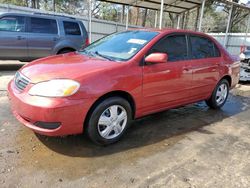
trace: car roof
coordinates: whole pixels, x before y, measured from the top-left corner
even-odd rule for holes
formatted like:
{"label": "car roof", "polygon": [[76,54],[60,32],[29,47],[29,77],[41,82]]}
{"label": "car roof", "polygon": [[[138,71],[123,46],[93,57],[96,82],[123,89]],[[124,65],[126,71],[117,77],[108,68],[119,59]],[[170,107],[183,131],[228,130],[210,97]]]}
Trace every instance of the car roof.
{"label": "car roof", "polygon": [[145,31],[156,32],[165,34],[174,33],[180,33],[193,34],[207,37],[211,38],[212,37],[204,33],[190,30],[182,29],[166,28],[161,29],[155,28],[131,28],[128,30],[138,30]]}
{"label": "car roof", "polygon": [[41,18],[58,19],[76,21],[80,21],[76,19],[77,18],[67,16],[54,14],[38,13],[19,13],[9,12],[7,13],[0,13],[0,16],[23,16],[32,17]]}

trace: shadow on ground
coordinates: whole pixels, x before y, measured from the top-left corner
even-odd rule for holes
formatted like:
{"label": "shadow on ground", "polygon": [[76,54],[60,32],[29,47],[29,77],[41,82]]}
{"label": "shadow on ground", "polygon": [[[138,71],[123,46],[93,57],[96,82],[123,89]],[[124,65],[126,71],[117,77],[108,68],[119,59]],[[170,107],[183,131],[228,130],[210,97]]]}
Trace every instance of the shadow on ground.
{"label": "shadow on ground", "polygon": [[244,85],[250,85],[250,81],[240,81],[239,84]]}
{"label": "shadow on ground", "polygon": [[177,139],[177,141],[184,138],[186,132],[197,131],[206,134],[213,134],[213,132],[207,131],[204,127],[223,120],[224,119],[237,114],[247,109],[247,105],[243,100],[249,100],[249,98],[230,95],[228,101],[221,110],[214,110],[207,107],[204,102],[202,102],[176,109],[174,109],[151,115],[135,121],[124,136],[122,140],[112,145],[104,147],[95,145],[87,139],[84,135],[80,135],[63,137],[49,137],[37,135],[40,141],[50,149],[64,155],[76,157],[95,157],[113,154],[136,148],[154,144],[160,142],[172,139],[172,140]]}

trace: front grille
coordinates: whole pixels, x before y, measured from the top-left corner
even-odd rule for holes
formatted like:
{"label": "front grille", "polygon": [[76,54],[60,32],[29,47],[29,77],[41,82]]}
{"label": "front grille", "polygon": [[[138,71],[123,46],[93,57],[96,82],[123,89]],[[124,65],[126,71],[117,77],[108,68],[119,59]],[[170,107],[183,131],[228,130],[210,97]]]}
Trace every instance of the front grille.
{"label": "front grille", "polygon": [[21,73],[17,72],[15,75],[14,82],[15,82],[15,86],[21,91],[23,91],[27,86],[30,82],[28,78],[27,78],[23,75]]}

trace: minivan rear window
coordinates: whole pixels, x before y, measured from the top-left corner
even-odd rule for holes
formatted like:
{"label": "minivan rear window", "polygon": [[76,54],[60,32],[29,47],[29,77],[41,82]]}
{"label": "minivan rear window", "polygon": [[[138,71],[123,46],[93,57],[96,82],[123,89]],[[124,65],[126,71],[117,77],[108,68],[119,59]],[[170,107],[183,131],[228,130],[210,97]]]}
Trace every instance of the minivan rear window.
{"label": "minivan rear window", "polygon": [[51,19],[39,18],[31,18],[30,21],[30,26],[29,31],[33,33],[37,33],[52,34],[57,34],[58,32],[57,24],[56,20]]}
{"label": "minivan rear window", "polygon": [[75,22],[63,21],[64,29],[66,35],[81,35],[81,33],[80,29],[79,24]]}

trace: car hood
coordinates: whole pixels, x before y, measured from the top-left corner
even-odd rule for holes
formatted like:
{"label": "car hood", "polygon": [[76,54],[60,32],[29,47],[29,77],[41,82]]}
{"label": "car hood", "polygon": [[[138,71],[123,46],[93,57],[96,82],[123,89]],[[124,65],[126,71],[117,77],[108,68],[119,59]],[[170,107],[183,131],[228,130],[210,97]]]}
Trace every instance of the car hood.
{"label": "car hood", "polygon": [[72,53],[52,56],[36,60],[24,66],[20,71],[23,75],[30,79],[33,84],[38,82],[45,81],[53,79],[62,78],[77,80],[81,79],[85,76],[94,73],[99,72],[105,69],[110,69],[116,66],[120,66],[120,63],[92,57],[85,56],[76,52]]}

